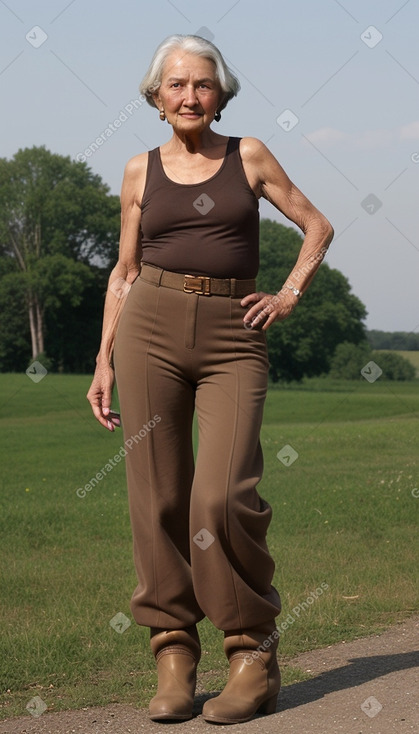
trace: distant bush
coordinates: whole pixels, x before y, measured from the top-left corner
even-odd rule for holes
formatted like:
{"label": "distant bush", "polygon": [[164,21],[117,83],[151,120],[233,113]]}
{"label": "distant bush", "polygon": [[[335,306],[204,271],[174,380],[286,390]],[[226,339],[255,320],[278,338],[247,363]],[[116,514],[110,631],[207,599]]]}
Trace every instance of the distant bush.
{"label": "distant bush", "polygon": [[336,379],[346,379],[351,380],[360,378],[361,374],[361,370],[369,361],[373,361],[379,366],[383,373],[380,379],[403,381],[411,380],[415,379],[416,371],[414,366],[406,359],[400,355],[393,352],[377,351],[372,351],[368,343],[364,342],[357,345],[347,342],[343,342],[337,346],[332,359],[329,376]]}
{"label": "distant bush", "polygon": [[415,379],[416,373],[415,367],[406,359],[400,355],[393,352],[380,352],[372,352],[371,358],[376,362],[383,371],[382,379],[402,381],[412,380]]}
{"label": "distant bush", "polygon": [[32,365],[34,361],[37,361],[48,371],[52,371],[53,369],[53,363],[49,356],[44,352],[37,355],[35,360],[32,357],[28,362],[28,368]]}
{"label": "distant bush", "polygon": [[371,350],[369,345],[365,342],[357,345],[347,342],[343,342],[337,346],[331,361],[331,368],[328,376],[337,379],[346,379],[351,380],[359,378],[362,367],[371,360]]}

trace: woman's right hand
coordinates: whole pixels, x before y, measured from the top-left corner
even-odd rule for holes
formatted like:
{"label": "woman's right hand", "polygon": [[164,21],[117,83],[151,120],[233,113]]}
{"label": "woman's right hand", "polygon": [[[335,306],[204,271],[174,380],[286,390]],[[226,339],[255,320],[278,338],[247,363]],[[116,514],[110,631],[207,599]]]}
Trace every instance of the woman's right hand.
{"label": "woman's right hand", "polygon": [[111,432],[115,431],[115,426],[119,426],[119,419],[115,416],[110,415],[113,386],[115,378],[113,369],[108,362],[103,361],[97,364],[92,383],[86,397],[89,401],[91,405],[93,413],[98,421]]}

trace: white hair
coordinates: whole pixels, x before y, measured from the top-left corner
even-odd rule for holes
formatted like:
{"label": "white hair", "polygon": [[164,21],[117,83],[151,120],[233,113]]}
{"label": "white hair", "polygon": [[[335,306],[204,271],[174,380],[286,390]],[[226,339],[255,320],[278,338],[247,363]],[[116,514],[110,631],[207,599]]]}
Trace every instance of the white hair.
{"label": "white hair", "polygon": [[149,67],[139,87],[141,93],[146,97],[147,101],[152,107],[156,106],[152,95],[158,90],[161,84],[164,65],[168,57],[174,50],[179,49],[186,53],[193,54],[209,59],[214,63],[217,79],[224,94],[222,102],[219,106],[219,111],[225,108],[229,100],[236,96],[240,88],[240,84],[238,79],[227,66],[220,52],[215,45],[208,40],[196,35],[182,35],[178,34],[167,37],[158,47],[155,52]]}

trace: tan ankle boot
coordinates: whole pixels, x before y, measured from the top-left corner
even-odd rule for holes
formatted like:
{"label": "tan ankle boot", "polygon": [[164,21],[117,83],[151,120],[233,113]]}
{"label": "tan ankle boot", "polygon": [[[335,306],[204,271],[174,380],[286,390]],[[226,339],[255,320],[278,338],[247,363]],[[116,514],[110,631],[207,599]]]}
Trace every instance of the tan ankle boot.
{"label": "tan ankle boot", "polygon": [[158,686],[157,693],[151,701],[149,707],[150,718],[154,720],[186,720],[192,718],[192,712],[196,682],[196,670],[200,657],[200,646],[198,634],[195,626],[186,629],[176,630],[161,630],[153,628],[150,631],[150,642],[152,651],[156,659],[158,675]]}
{"label": "tan ankle boot", "polygon": [[276,656],[279,635],[274,622],[251,629],[241,630],[225,634],[224,649],[229,660],[230,668],[229,678],[226,686],[220,695],[205,702],[203,709],[203,716],[208,722],[229,724],[247,722],[257,713],[271,714],[275,712],[281,679]]}

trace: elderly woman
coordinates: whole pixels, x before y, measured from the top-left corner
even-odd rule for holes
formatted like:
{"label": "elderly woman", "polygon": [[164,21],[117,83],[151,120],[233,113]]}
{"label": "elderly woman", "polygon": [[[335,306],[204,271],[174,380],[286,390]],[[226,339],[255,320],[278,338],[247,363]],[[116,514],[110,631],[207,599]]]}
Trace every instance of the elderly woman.
{"label": "elderly woman", "polygon": [[[247,721],[257,712],[274,713],[280,685],[275,618],[280,612],[280,597],[271,583],[275,566],[265,541],[272,510],[255,489],[262,476],[262,453],[259,439],[268,373],[265,329],[290,316],[318,267],[332,238],[332,226],[288,178],[282,167],[259,139],[222,136],[210,127],[240,87],[215,45],[200,37],[172,35],[156,51],[140,89],[171,127],[171,139],[155,150],[136,156],[127,163],[121,194],[122,222],[119,259],[110,276],[104,315],[103,334],[95,373],[88,397],[97,420],[111,432],[119,421],[110,409],[115,367],[125,441],[127,478],[138,584],[130,604],[136,623],[150,628],[151,647],[157,661],[158,689],[150,704],[151,719],[191,719],[200,649],[196,624],[205,616],[224,633],[224,649],[230,664],[229,681],[220,695],[205,702],[202,715],[208,722],[235,723]],[[258,199],[262,196],[301,228],[305,236],[296,264],[277,294],[256,293],[259,233]],[[196,410],[198,425],[198,451],[194,461],[191,424]]]}

